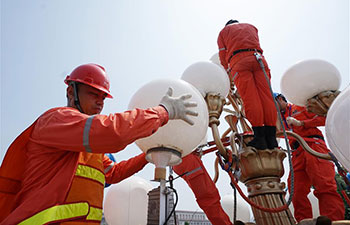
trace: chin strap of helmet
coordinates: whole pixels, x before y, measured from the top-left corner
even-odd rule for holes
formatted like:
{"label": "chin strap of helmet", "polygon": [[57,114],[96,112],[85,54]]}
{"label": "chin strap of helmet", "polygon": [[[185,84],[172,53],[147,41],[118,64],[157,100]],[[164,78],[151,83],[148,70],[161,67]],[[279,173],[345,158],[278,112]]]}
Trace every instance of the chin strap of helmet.
{"label": "chin strap of helmet", "polygon": [[74,94],[74,103],[78,110],[82,113],[84,113],[80,105],[80,103],[78,95],[78,87],[76,83],[77,82],[71,82],[72,88],[73,86]]}

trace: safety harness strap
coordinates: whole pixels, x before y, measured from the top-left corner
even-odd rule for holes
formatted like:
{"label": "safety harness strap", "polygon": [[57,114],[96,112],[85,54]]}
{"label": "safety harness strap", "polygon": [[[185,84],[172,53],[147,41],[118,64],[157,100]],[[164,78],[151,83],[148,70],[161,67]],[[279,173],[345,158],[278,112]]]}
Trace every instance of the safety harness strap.
{"label": "safety harness strap", "polygon": [[258,49],[254,49],[248,48],[246,49],[240,49],[233,51],[233,52],[229,58],[228,62],[230,62],[233,56],[241,52],[245,52],[249,51],[258,52],[261,54],[262,54],[262,51]]}

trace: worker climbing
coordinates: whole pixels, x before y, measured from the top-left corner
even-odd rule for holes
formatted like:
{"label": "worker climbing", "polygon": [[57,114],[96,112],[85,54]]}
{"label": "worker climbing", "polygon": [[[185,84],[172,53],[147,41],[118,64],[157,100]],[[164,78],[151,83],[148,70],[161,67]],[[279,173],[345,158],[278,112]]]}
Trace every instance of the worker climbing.
{"label": "worker climbing", "polygon": [[[259,150],[267,149],[272,149],[278,146],[276,138],[276,125],[277,113],[270,88],[270,81],[271,77],[269,68],[263,55],[263,51],[260,46],[258,34],[258,30],[253,25],[245,23],[240,23],[236,20],[229,20],[219,34],[218,39],[219,55],[221,63],[229,75],[230,81],[234,83],[243,101],[246,116],[252,126],[254,133],[254,139],[247,144]],[[259,60],[264,64],[262,69]],[[264,78],[266,74],[268,77]]]}

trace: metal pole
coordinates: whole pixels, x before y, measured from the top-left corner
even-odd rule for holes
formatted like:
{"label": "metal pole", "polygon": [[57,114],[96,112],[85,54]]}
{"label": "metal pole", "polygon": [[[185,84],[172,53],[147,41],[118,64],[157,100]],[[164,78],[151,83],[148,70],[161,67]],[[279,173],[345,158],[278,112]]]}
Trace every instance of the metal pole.
{"label": "metal pole", "polygon": [[159,225],[163,225],[166,219],[166,196],[166,181],[163,179],[161,179],[160,182],[160,191],[159,214]]}

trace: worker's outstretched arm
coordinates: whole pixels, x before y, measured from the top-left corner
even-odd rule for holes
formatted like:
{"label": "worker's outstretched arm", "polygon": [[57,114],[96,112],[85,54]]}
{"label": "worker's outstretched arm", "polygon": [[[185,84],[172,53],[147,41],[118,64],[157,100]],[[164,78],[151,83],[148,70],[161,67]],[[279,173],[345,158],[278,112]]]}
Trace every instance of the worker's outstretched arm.
{"label": "worker's outstretched arm", "polygon": [[129,144],[140,138],[146,137],[154,133],[158,128],[167,123],[168,119],[168,112],[161,106],[145,109],[136,109],[124,112],[107,115],[95,115],[91,116],[83,114],[72,108],[66,107],[50,110],[42,115],[38,120],[31,136],[31,141],[43,145],[59,149],[64,149],[68,151],[83,151],[95,153],[101,153],[116,152],[122,150]]}
{"label": "worker's outstretched arm", "polygon": [[111,160],[106,156],[105,155],[103,161],[104,167],[104,171],[106,178],[106,182],[110,184],[115,183],[117,183],[133,175],[144,168],[144,166],[148,163],[146,159],[145,158],[145,153],[143,153],[139,155],[134,157],[127,160],[116,163]]}

